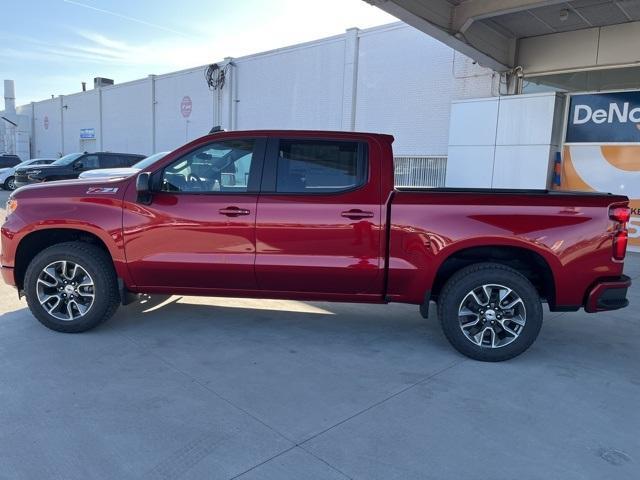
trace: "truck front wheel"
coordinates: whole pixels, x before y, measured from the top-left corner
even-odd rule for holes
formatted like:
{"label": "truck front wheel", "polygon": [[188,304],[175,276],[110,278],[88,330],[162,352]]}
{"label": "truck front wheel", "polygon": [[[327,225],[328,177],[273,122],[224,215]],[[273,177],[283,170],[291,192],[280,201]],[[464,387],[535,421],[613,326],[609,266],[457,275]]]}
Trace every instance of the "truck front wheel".
{"label": "truck front wheel", "polygon": [[24,288],[28,305],[34,316],[47,327],[56,331],[68,333],[77,333],[87,331],[113,316],[120,302],[116,275],[112,264],[107,254],[97,246],[82,242],[68,242],[52,246],[37,254],[26,269]]}
{"label": "truck front wheel", "polygon": [[536,290],[529,280],[517,271],[504,265],[492,263],[482,263],[469,266],[460,270],[449,279],[443,288],[439,298],[438,313],[444,333],[451,344],[461,353],[476,360],[493,362],[511,359],[527,350],[536,339],[542,325],[543,313],[540,299]]}

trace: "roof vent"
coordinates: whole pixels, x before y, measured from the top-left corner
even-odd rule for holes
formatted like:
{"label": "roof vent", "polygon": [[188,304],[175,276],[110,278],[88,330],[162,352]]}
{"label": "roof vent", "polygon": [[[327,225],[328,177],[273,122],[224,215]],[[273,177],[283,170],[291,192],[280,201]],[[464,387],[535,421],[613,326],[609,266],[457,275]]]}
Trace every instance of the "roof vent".
{"label": "roof vent", "polygon": [[94,88],[98,88],[108,86],[114,85],[114,81],[115,80],[101,77],[95,77],[94,80]]}

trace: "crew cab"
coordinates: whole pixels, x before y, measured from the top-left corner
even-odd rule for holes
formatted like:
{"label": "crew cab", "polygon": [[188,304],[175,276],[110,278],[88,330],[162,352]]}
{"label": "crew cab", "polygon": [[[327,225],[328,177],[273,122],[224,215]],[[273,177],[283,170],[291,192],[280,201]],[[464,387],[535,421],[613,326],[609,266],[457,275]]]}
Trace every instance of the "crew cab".
{"label": "crew cab", "polygon": [[63,156],[52,163],[44,166],[34,166],[20,167],[16,168],[14,183],[16,188],[32,183],[36,183],[77,178],[84,171],[98,169],[105,169],[125,167],[129,167],[145,158],[143,155],[125,153],[103,152],[85,153],[73,153]]}
{"label": "crew cab", "polygon": [[623,275],[630,212],[627,198],[609,194],[511,190],[395,189],[391,135],[310,131],[249,131],[216,133],[191,142],[128,178],[65,181],[24,187],[11,194],[2,231],[2,276],[24,296],[33,314],[43,325],[60,332],[81,332],[99,325],[136,293],[201,295],[377,303],[400,302],[418,305],[424,317],[431,302],[437,302],[439,319],[448,340],[460,353],[482,361],[502,361],[522,353],[535,341],[543,321],[542,301],[553,311],[585,310],[595,312],[626,307],[629,278]]}

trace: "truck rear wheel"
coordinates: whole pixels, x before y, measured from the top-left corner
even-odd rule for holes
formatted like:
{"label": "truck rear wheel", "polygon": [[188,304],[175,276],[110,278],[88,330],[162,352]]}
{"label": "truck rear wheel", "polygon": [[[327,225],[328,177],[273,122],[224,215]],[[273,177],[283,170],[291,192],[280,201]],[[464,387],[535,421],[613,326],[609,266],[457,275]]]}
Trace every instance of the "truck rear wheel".
{"label": "truck rear wheel", "polygon": [[461,269],[450,278],[442,290],[438,304],[438,313],[443,330],[450,343],[461,353],[476,360],[492,362],[508,360],[522,353],[530,347],[537,337],[542,325],[543,314],[539,295],[529,280],[517,271],[504,265],[492,263],[480,263]]}
{"label": "truck rear wheel", "polygon": [[56,331],[68,333],[77,333],[86,331],[98,325],[112,316],[118,307],[120,298],[116,275],[110,259],[103,250],[93,245],[82,242],[68,242],[52,246],[39,253],[30,263],[25,274],[24,288],[29,308],[35,317],[45,326]]}

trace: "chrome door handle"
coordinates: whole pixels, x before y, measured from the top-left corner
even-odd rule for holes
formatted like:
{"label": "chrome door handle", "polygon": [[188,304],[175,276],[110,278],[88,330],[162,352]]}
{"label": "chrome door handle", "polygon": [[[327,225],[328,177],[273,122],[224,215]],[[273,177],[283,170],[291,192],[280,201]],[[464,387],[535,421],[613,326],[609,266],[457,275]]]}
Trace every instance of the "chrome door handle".
{"label": "chrome door handle", "polygon": [[375,213],[367,211],[363,211],[359,209],[354,209],[340,213],[343,218],[347,218],[355,220],[360,219],[369,218],[373,218]]}
{"label": "chrome door handle", "polygon": [[223,208],[219,210],[219,213],[226,216],[231,217],[243,216],[251,214],[250,210],[232,206],[229,207]]}

